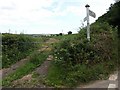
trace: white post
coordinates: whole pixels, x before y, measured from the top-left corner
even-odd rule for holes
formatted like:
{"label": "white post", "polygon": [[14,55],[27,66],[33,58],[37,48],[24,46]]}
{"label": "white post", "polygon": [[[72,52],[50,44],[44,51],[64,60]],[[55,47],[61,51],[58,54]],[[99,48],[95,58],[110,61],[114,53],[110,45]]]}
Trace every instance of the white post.
{"label": "white post", "polygon": [[84,7],[86,7],[87,15],[87,38],[89,42],[90,40],[90,31],[89,18],[89,8],[90,6],[88,4]]}

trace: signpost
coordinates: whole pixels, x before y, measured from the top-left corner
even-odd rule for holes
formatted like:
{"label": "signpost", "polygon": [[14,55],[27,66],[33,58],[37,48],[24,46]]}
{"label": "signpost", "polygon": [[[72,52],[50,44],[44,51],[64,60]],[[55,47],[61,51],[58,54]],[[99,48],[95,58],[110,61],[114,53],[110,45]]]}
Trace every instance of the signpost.
{"label": "signpost", "polygon": [[90,30],[89,19],[89,15],[95,18],[96,16],[94,12],[90,10],[89,9],[90,6],[88,4],[84,7],[86,7],[87,16],[84,18],[84,22],[87,21],[87,38],[89,42],[90,40]]}

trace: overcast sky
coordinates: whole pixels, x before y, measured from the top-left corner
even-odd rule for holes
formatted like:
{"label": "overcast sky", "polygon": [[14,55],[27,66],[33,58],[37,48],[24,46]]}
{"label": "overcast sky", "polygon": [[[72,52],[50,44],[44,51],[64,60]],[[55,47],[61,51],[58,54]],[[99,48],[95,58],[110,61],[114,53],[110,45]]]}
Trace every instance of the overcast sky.
{"label": "overcast sky", "polygon": [[[95,18],[90,17],[90,23],[94,22],[97,18],[105,13],[108,9],[111,3],[114,3],[114,0],[0,0],[0,32],[9,32],[9,28],[11,33],[19,33],[23,32],[29,34],[52,34],[61,33],[59,32],[67,33],[68,31],[72,31],[73,33],[77,33],[79,27],[81,27],[81,24],[83,20],[86,15],[86,10],[85,5],[88,4],[90,5],[90,10],[94,11],[95,12],[97,17]],[[83,23],[86,25],[86,22]]]}

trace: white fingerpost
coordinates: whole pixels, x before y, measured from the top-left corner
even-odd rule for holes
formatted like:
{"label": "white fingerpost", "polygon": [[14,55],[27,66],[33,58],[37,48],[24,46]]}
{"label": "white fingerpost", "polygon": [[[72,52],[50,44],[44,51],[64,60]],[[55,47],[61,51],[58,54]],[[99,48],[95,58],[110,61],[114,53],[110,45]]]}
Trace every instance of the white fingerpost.
{"label": "white fingerpost", "polygon": [[90,6],[88,4],[84,7],[86,7],[87,17],[87,38],[89,42],[90,40],[90,31],[89,18],[89,8]]}

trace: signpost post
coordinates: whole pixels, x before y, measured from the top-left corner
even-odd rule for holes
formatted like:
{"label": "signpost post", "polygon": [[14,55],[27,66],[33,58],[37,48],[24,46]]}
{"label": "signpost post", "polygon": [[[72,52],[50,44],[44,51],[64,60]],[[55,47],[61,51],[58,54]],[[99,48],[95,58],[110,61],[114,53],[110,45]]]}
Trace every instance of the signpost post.
{"label": "signpost post", "polygon": [[90,31],[89,18],[89,8],[90,6],[88,4],[84,7],[86,7],[87,17],[87,38],[89,42],[90,40]]}
{"label": "signpost post", "polygon": [[90,10],[89,9],[90,6],[88,4],[84,7],[86,7],[87,16],[84,18],[84,22],[87,21],[87,38],[89,42],[90,40],[90,30],[89,19],[89,15],[95,18],[96,17],[95,13]]}

